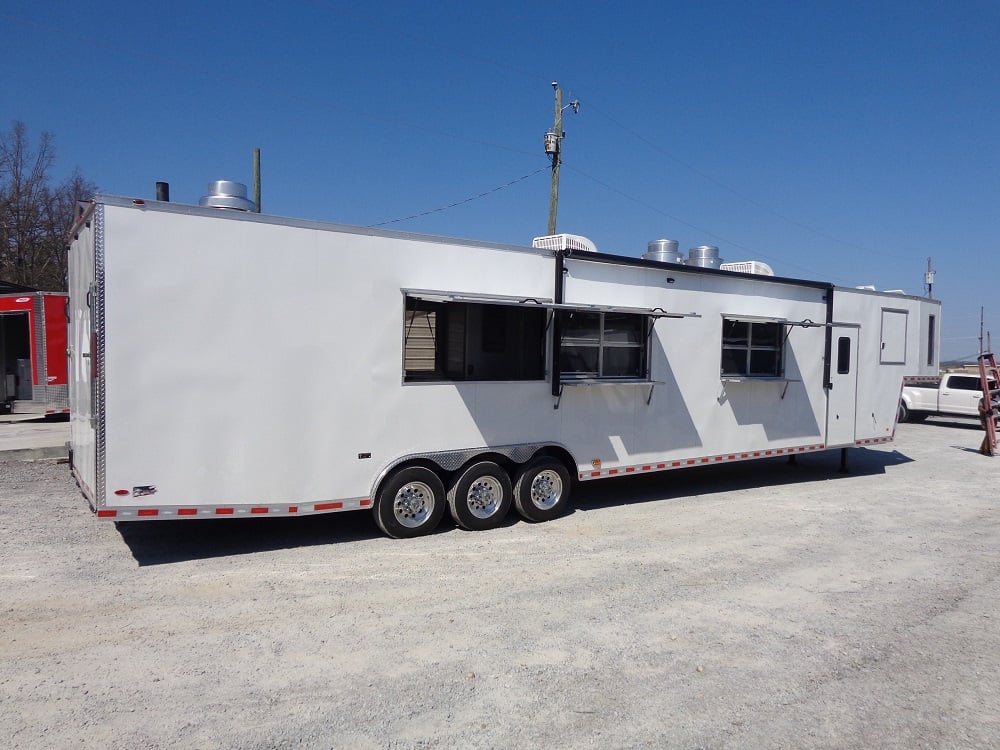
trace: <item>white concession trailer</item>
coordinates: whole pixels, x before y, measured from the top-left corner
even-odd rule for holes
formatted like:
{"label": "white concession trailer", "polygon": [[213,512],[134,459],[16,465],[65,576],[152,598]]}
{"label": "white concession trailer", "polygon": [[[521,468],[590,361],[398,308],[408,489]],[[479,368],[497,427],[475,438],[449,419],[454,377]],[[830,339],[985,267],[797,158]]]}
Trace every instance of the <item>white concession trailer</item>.
{"label": "white concession trailer", "polygon": [[939,302],[807,281],[598,253],[572,234],[538,239],[531,248],[283,218],[233,210],[97,195],[75,223],[69,257],[71,467],[96,516],[115,520],[293,516],[370,508],[383,532],[399,538],[431,532],[447,509],[464,529],[498,526],[512,505],[527,520],[544,521],[565,511],[575,482],[891,442],[903,375],[937,373],[937,352],[909,346],[905,332],[940,326]]}

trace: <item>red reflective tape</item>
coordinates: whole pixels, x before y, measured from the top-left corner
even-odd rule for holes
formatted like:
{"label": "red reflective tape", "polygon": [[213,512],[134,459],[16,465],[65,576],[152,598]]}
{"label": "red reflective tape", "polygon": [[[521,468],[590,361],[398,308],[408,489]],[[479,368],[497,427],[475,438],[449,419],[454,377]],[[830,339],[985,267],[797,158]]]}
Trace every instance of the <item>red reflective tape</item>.
{"label": "red reflective tape", "polygon": [[117,510],[98,510],[96,514],[99,518],[115,517],[117,514]]}
{"label": "red reflective tape", "polygon": [[713,459],[717,462],[720,462],[724,460],[722,456],[718,456]]}
{"label": "red reflective tape", "polygon": [[234,514],[235,510],[231,506],[226,508],[216,508],[214,512],[217,515],[230,515]]}
{"label": "red reflective tape", "polygon": [[626,467],[625,472],[628,473],[632,473],[635,471],[635,467]]}
{"label": "red reflective tape", "polygon": [[137,511],[137,516],[157,516],[160,510],[153,508],[142,508]]}
{"label": "red reflective tape", "polygon": [[370,506],[372,501],[369,499],[362,499],[359,504],[362,507]]}
{"label": "red reflective tape", "polygon": [[754,452],[753,455],[755,457],[760,457],[761,455],[762,454],[758,451],[756,452]]}
{"label": "red reflective tape", "polygon": [[653,468],[649,465],[645,465],[641,467],[643,471],[649,471]]}
{"label": "red reflective tape", "polygon": [[129,490],[125,489],[119,489],[114,491],[115,496],[127,496],[130,494]]}
{"label": "red reflective tape", "polygon": [[298,506],[289,506],[288,511],[290,513],[297,513],[298,511]]}
{"label": "red reflective tape", "polygon": [[253,514],[265,514],[269,513],[269,507],[252,507],[250,512]]}
{"label": "red reflective tape", "polygon": [[727,456],[728,460],[734,460],[736,459],[736,455],[735,454],[731,454]]}
{"label": "red reflective tape", "polygon": [[681,462],[677,461],[675,461],[671,463],[672,468],[673,467],[679,467],[681,466]]}
{"label": "red reflective tape", "polygon": [[765,457],[766,456],[768,456],[772,455],[773,452],[769,450],[768,450],[764,452]]}
{"label": "red reflective tape", "polygon": [[708,458],[702,458],[701,461],[702,464],[708,463],[711,460]]}
{"label": "red reflective tape", "polygon": [[697,462],[696,461],[695,459],[690,459],[686,461],[687,466],[688,465],[693,465]]}
{"label": "red reflective tape", "polygon": [[610,469],[608,473],[611,475],[617,474],[619,470],[617,469]]}
{"label": "red reflective tape", "polygon": [[316,511],[336,509],[340,509],[344,507],[342,502],[332,502],[330,503],[315,504],[314,509]]}
{"label": "red reflective tape", "polygon": [[783,453],[783,449],[778,449],[777,448],[776,453],[779,454],[779,455]]}
{"label": "red reflective tape", "polygon": [[744,459],[749,457],[749,454],[745,453],[741,453],[743,454],[740,454],[740,457]]}
{"label": "red reflective tape", "polygon": [[181,508],[177,510],[177,516],[182,516],[197,515],[198,511],[196,508]]}
{"label": "red reflective tape", "polygon": [[666,464],[662,463],[658,464],[657,463],[657,469],[662,469],[666,468]]}

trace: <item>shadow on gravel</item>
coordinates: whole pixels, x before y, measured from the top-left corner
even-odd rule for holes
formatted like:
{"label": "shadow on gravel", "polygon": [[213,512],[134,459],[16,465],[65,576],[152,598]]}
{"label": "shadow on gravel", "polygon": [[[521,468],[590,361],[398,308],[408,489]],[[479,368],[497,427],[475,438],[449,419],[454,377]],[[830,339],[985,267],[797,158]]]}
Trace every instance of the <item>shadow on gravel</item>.
{"label": "shadow on gravel", "polygon": [[840,450],[834,450],[800,456],[792,464],[784,457],[699,467],[628,477],[606,482],[583,483],[577,486],[574,501],[575,509],[583,511],[626,504],[694,496],[704,496],[725,492],[841,479],[849,477],[884,475],[887,468],[912,462],[911,458],[897,451],[885,451],[856,448],[848,451],[847,473],[840,473]]}
{"label": "shadow on gravel", "polygon": [[[125,522],[116,526],[140,567],[268,551],[379,539],[381,535],[369,511],[359,511],[292,518]],[[700,467],[575,485],[573,506],[584,512],[596,508],[779,485],[834,480],[848,476],[873,476],[885,473],[887,468],[913,460],[897,452],[857,449],[849,450],[848,474],[840,474],[840,451],[831,451],[798,457],[797,463],[789,464],[786,458],[764,459],[724,465]],[[459,531],[447,514],[435,533],[475,533]],[[521,522],[512,510],[504,526]],[[396,541],[385,539],[385,544],[406,544],[406,540]]]}
{"label": "shadow on gravel", "polygon": [[125,522],[117,525],[119,533],[140,566],[167,564],[195,559],[219,557],[377,538],[381,536],[370,512],[358,511],[291,518],[166,521],[147,521]]}
{"label": "shadow on gravel", "polygon": [[960,429],[980,431],[984,429],[976,417],[962,418],[930,417],[924,422],[928,425]]}

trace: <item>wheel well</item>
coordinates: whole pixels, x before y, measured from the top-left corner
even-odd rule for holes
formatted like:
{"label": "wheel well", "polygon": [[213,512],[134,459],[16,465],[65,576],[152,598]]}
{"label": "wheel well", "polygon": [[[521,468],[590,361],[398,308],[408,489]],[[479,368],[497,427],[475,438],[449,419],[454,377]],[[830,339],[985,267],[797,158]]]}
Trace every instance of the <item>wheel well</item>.
{"label": "wheel well", "polygon": [[550,445],[540,449],[533,455],[532,460],[539,457],[544,456],[553,458],[559,461],[563,464],[567,471],[571,480],[575,482],[578,477],[578,472],[577,465],[572,456],[566,449],[560,446]]}
{"label": "wheel well", "polygon": [[442,469],[439,465],[425,458],[413,458],[415,459],[406,460],[394,465],[380,475],[377,479],[372,489],[371,498],[375,499],[383,485],[401,471],[416,467],[425,468],[435,473],[446,487],[453,473]]}

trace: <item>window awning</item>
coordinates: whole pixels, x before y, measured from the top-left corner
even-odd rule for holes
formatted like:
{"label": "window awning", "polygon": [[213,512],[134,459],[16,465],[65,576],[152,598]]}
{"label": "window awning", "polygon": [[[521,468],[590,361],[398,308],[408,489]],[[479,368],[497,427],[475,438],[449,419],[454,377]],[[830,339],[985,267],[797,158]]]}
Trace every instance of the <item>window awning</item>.
{"label": "window awning", "polygon": [[819,323],[815,322],[810,319],[796,320],[792,320],[782,317],[743,315],[731,315],[723,313],[722,318],[727,321],[757,323],[773,323],[793,327],[811,328],[816,327],[827,327],[835,325],[847,325],[849,324],[825,323]]}
{"label": "window awning", "polygon": [[684,313],[668,311],[658,307],[654,308],[578,303],[557,303],[545,298],[504,296],[483,294],[476,295],[445,291],[402,289],[406,295],[413,298],[433,302],[457,302],[504,305],[523,307],[532,307],[569,312],[606,312],[644,315],[654,318],[671,318],[702,317],[697,313]]}
{"label": "window awning", "polygon": [[515,306],[529,306],[548,307],[553,304],[548,298],[523,297],[483,294],[478,295],[447,291],[414,289],[401,289],[406,296],[416,299],[432,302],[453,302],[491,304]]}

